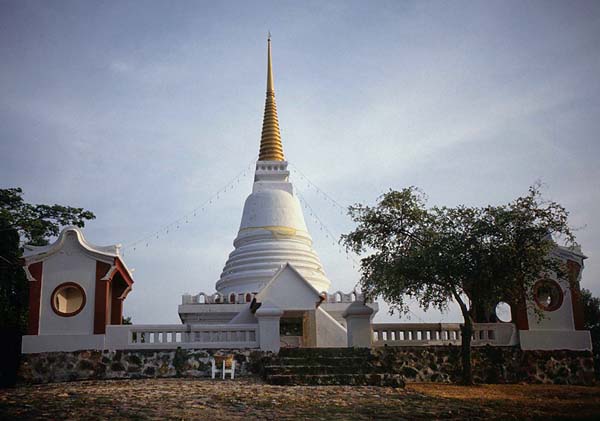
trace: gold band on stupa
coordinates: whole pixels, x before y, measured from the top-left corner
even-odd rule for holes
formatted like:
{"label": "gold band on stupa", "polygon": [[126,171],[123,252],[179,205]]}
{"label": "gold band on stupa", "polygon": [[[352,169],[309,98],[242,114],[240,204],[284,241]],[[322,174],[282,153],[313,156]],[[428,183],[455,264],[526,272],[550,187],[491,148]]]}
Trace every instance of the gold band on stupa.
{"label": "gold band on stupa", "polygon": [[265,106],[262,130],[259,157],[258,161],[285,161],[282,145],[275,99],[274,82],[272,69],[271,52],[271,40],[269,35],[268,41],[267,86]]}

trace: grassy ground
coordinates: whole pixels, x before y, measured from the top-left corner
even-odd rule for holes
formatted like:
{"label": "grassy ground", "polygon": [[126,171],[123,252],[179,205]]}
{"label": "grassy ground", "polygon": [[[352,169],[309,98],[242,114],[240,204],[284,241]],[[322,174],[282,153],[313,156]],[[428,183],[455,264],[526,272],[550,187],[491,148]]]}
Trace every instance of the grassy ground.
{"label": "grassy ground", "polygon": [[471,419],[475,420],[546,419],[600,419],[600,387],[532,385],[486,385],[471,387],[436,384],[410,384],[404,389],[371,387],[331,386],[316,387],[312,386],[283,387],[266,385],[254,380],[217,381],[182,379],[151,379],[141,380],[89,381],[18,387],[14,389],[0,390],[0,419],[19,419],[154,420],[171,419],[176,420],[201,419],[220,420],[277,419],[350,419],[354,420],[381,419]]}

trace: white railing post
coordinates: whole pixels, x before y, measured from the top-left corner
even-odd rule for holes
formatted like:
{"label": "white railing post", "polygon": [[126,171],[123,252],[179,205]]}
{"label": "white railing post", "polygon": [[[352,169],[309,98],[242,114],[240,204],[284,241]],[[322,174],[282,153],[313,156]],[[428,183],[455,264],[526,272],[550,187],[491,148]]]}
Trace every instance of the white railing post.
{"label": "white railing post", "polygon": [[255,315],[258,320],[258,325],[260,349],[266,351],[278,352],[280,348],[280,319],[283,314],[283,310],[275,306],[264,306],[264,304],[256,311]]}
{"label": "white railing post", "polygon": [[[346,320],[348,343],[348,347],[357,347],[370,348],[372,345],[372,341],[373,335],[370,320],[373,313],[373,309],[358,301],[355,301],[347,307],[342,316]],[[386,340],[391,340],[391,330],[382,330],[378,332],[378,339],[383,341],[383,332],[385,332]]]}

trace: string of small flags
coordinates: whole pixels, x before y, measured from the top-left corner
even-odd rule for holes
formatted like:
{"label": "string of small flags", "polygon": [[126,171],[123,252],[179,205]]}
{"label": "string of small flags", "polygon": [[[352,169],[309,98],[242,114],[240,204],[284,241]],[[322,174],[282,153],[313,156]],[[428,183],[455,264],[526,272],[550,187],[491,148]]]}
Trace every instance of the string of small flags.
{"label": "string of small flags", "polygon": [[[324,224],[308,203],[304,197],[296,185],[296,193],[301,202],[305,208],[308,212],[310,217],[319,225],[320,229],[328,240],[332,241],[332,245],[338,248],[340,254],[345,253],[346,259],[352,261],[352,266],[354,270],[360,267],[360,263],[349,253],[347,249],[343,249],[340,244],[341,243],[335,241],[335,236],[331,232],[328,227]],[[356,291],[360,283],[360,279],[354,284],[353,290]]]}
{"label": "string of small flags", "polygon": [[294,173],[296,174],[319,194],[328,202],[332,205],[337,208],[339,213],[344,216],[348,215],[348,208],[342,205],[330,195],[324,191],[308,178],[295,164],[289,163],[289,165]]}
{"label": "string of small flags", "polygon": [[330,229],[325,225],[307,201],[304,196],[296,186],[296,192],[298,197],[305,208],[308,212],[311,218],[319,227],[327,239],[331,241],[333,246],[338,248],[339,254],[345,253],[347,260],[352,261],[353,265],[353,269],[360,267],[360,263],[345,249],[340,245],[339,241],[336,241],[336,237],[332,233]]}
{"label": "string of small flags", "polygon": [[153,241],[165,236],[174,230],[178,230],[182,226],[189,223],[191,219],[204,212],[207,208],[218,200],[222,194],[232,190],[249,172],[251,174],[257,158],[255,155],[249,162],[247,166],[222,187],[210,196],[207,200],[179,218],[167,224],[147,235],[122,247],[123,256],[125,256],[125,250],[130,249],[135,252],[139,246],[143,246],[148,247]]}

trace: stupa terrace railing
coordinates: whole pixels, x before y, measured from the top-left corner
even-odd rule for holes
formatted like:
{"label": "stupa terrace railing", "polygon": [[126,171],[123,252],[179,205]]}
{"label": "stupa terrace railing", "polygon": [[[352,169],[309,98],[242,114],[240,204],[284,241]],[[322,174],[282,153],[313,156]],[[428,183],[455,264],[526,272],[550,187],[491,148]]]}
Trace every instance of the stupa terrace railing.
{"label": "stupa terrace railing", "polygon": [[227,295],[218,293],[208,294],[202,292],[196,295],[186,294],[182,296],[182,305],[191,304],[239,304],[250,303],[257,292],[248,292],[232,293]]}
{"label": "stupa terrace railing", "polygon": [[330,303],[351,303],[355,301],[364,301],[364,295],[355,291],[352,291],[348,293],[345,293],[341,291],[337,291],[330,294],[324,292],[323,294],[325,297],[325,302]]}
{"label": "stupa terrace railing", "polygon": [[[373,333],[373,346],[415,346],[461,345],[460,323],[373,323],[372,327]],[[512,323],[475,323],[472,344],[476,346],[490,345],[497,346],[512,346],[518,343],[516,326]]]}
{"label": "stupa terrace railing", "polygon": [[[210,294],[201,292],[195,295],[185,294],[182,297],[182,304],[241,304],[251,302],[257,292],[242,292],[227,294],[214,293]],[[354,291],[347,293],[341,291],[337,291],[331,294],[324,292],[321,294],[325,297],[324,302],[329,303],[351,303],[355,301],[364,301],[364,295]]]}
{"label": "stupa terrace railing", "polygon": [[231,324],[209,325],[130,325],[108,326],[106,334],[110,349],[157,349],[194,348],[198,349],[223,348],[235,349],[246,348],[260,348],[257,324]]}

